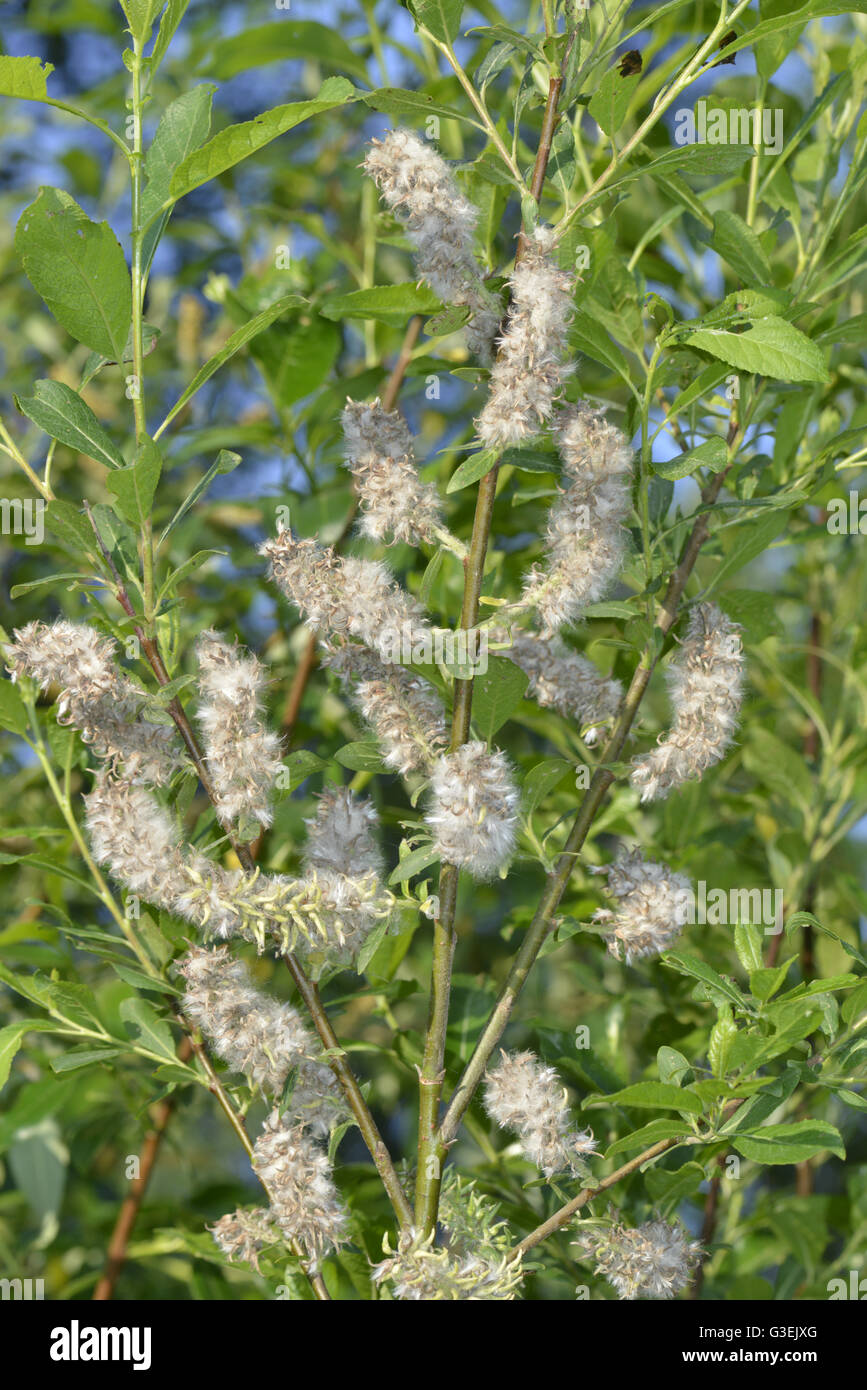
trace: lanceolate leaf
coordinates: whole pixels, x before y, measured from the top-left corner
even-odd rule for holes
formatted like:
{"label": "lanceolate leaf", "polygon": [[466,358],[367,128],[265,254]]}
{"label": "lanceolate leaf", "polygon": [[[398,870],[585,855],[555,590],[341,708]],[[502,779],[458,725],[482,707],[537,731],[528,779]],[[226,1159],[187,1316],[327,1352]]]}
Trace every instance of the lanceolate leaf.
{"label": "lanceolate leaf", "polygon": [[303,306],[305,301],[297,295],[287,295],[277,301],[230,335],[223,348],[216,354],[199,370],[154,434],[155,439],[159,438],[169,424],[192,397],[219,368],[252,339],[270,325],[291,308]]}
{"label": "lanceolate leaf", "polygon": [[16,398],[17,407],[44,431],[60,442],[95,459],[110,468],[122,468],[126,465],[123,457],[107,433],[100,425],[94,414],[78,394],[63,383],[47,380],[36,382],[36,396],[28,398]]}
{"label": "lanceolate leaf", "polygon": [[122,362],[131,320],[131,286],[123,251],[108,223],[92,223],[72,197],[60,189],[43,186],[36,201],[21,214],[14,242],[28,277],[57,320],[72,336],[106,358]]}
{"label": "lanceolate leaf", "polygon": [[279,136],[310,117],[356,99],[359,94],[346,78],[329,78],[323,85],[317,98],[276,107],[247,122],[227,127],[201,148],[184,159],[171,177],[170,198],[175,201],[236,165]]}

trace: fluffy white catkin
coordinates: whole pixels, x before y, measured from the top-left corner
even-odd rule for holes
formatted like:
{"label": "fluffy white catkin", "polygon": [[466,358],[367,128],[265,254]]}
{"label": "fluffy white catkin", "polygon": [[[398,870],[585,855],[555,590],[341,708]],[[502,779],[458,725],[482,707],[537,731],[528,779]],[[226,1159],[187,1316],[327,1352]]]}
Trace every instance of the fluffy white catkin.
{"label": "fluffy white catkin", "polygon": [[447,305],[467,305],[472,313],[466,331],[469,350],[486,362],[490,358],[491,345],[499,323],[499,304],[483,285],[474,247],[474,231],[478,215],[476,207],[463,196],[448,166],[433,145],[406,128],[389,132],[381,141],[374,140],[364,162],[365,170],[375,181],[387,205],[402,222],[415,249],[418,274]]}
{"label": "fluffy white catkin", "polygon": [[568,485],[551,506],[546,531],[544,565],[532,568],[525,583],[520,606],[536,609],[546,635],[580,618],[588,606],[603,598],[623,566],[626,533],[623,526],[631,507],[630,481],[633,453],[624,435],[587,406],[575,406],[561,412],[555,428]]}
{"label": "fluffy white catkin", "polygon": [[271,1200],[271,1215],[285,1237],[299,1242],[307,1256],[317,1265],[332,1250],[347,1242],[347,1212],[333,1181],[331,1166],[324,1151],[305,1127],[282,1118],[275,1109],[264,1122],[263,1129],[254,1147],[253,1168],[265,1185]]}
{"label": "fluffy white catkin", "polygon": [[505,629],[495,628],[489,634],[493,641],[508,641],[511,636],[511,646],[503,653],[529,676],[528,692],[542,708],[553,708],[566,717],[575,719],[585,727],[584,742],[592,747],[598,740],[602,726],[611,721],[616,713],[623,695],[623,688],[618,680],[603,676],[589,659],[572,650],[557,636],[544,637],[536,632],[517,628],[508,633]]}
{"label": "fluffy white catkin", "polygon": [[448,740],[444,708],[436,690],[422,678],[393,663],[386,663],[374,652],[357,644],[347,644],[331,650],[326,662],[350,687],[352,701],[374,732],[383,749],[386,766],[404,776],[413,771],[428,771]]}
{"label": "fluffy white catkin", "polygon": [[399,412],[385,410],[378,399],[371,404],[349,401],[342,414],[346,462],[355,479],[361,514],[360,530],[363,535],[380,542],[402,542],[415,545],[430,541],[442,522],[440,499],[436,486],[421,482],[415,465],[412,435]]}
{"label": "fluffy white catkin", "polygon": [[537,433],[550,417],[564,381],[572,368],[563,363],[568,343],[568,328],[573,309],[574,276],[557,267],[553,230],[540,228],[530,238],[510,277],[511,305],[506,326],[491,373],[488,400],[477,421],[478,434],[486,447],[499,449],[518,444]]}
{"label": "fluffy white catkin", "polygon": [[489,750],[483,741],[467,743],[439,758],[433,768],[430,803],[424,819],[433,834],[434,843],[444,861],[467,869],[473,877],[483,880],[492,877],[509,859],[515,847],[518,817],[519,795],[507,757],[500,750]]}
{"label": "fluffy white catkin", "polygon": [[355,636],[388,661],[396,635],[417,633],[421,640],[430,639],[431,633],[422,606],[403,590],[381,562],[354,557],[339,558],[331,547],[324,547],[312,540],[296,540],[287,529],[261,547],[270,560],[269,573],[279,588],[298,608],[311,628],[325,635]]}
{"label": "fluffy white catkin", "polygon": [[265,680],[263,668],[253,655],[244,655],[215,632],[207,631],[200,635],[196,647],[199,670],[199,693],[198,719],[204,736],[204,749],[214,791],[217,816],[224,828],[244,819],[268,826],[272,823],[271,794],[281,768],[279,737],[267,729],[260,718]]}
{"label": "fluffy white catkin", "polygon": [[283,951],[314,952],[318,969],[329,963],[349,963],[372,928],[392,911],[394,900],[371,871],[356,877],[328,870],[313,870],[302,879],[253,871],[229,870],[194,851],[181,849],[179,835],[157,800],[143,789],[102,775],[85,801],[87,825],[95,858],[134,893],[182,917],[210,935],[226,939],[237,935],[255,942],[261,953],[267,940]]}
{"label": "fluffy white catkin", "polygon": [[162,786],[183,763],[182,751],[174,729],[148,720],[138,713],[146,695],[115,665],[116,643],[87,624],[60,619],[50,624],[35,621],[15,632],[16,642],[6,650],[13,679],[25,674],[34,679],[42,689],[56,683],[62,690],[56,706],[58,722],[77,726],[85,742],[91,744],[97,753],[115,766],[122,767],[128,778]]}
{"label": "fluffy white catkin", "polygon": [[264,1247],[283,1240],[269,1208],[239,1209],[222,1217],[209,1229],[217,1246],[230,1262],[239,1261],[246,1263],[259,1273],[259,1255]]}
{"label": "fluffy white catkin", "polygon": [[635,1300],[643,1297],[661,1300],[671,1299],[686,1287],[701,1253],[700,1243],[688,1241],[685,1231],[678,1225],[671,1225],[661,1220],[654,1220],[634,1228],[618,1225],[608,1229],[588,1231],[577,1242],[595,1261],[595,1273],[611,1283],[622,1300]]}
{"label": "fluffy white catkin", "polygon": [[585,1171],[584,1158],[595,1150],[596,1143],[590,1131],[572,1130],[567,1094],[555,1068],[544,1065],[531,1051],[511,1054],[502,1051],[500,1061],[487,1072],[484,1102],[488,1114],[500,1127],[510,1129],[518,1135],[524,1156],[549,1177],[567,1169],[577,1176]]}
{"label": "fluffy white catkin", "polygon": [[383,857],[373,831],[378,822],[373,802],[356,797],[348,788],[328,788],[319,797],[315,816],[304,821],[309,831],[304,850],[305,865],[319,872],[332,871],[358,877],[371,873],[381,876],[383,871]]}
{"label": "fluffy white catkin", "polygon": [[645,859],[639,849],[627,850],[621,846],[614,863],[593,871],[608,874],[608,892],[617,902],[616,909],[598,909],[593,918],[604,926],[603,934],[611,954],[631,964],[636,959],[658,955],[672,945],[679,935],[687,916],[691,890],[690,881],[685,875],[673,872],[663,864]]}
{"label": "fluffy white catkin", "polygon": [[307,1126],[315,1133],[326,1136],[333,1126],[348,1115],[331,1068],[313,1060],[322,1048],[292,1005],[269,998],[254,985],[245,963],[232,957],[227,946],[208,949],[193,946],[177,967],[186,984],[182,1007],[185,1016],[199,1027],[219,1057],[234,1071],[241,1072],[268,1097],[279,1101],[290,1072],[297,1072],[288,1109],[293,1121]]}
{"label": "fluffy white catkin", "polygon": [[700,778],[706,769],[720,761],[731,744],[737,727],[743,692],[743,650],[738,627],[714,603],[701,603],[692,608],[683,645],[666,672],[674,718],[671,730],[652,751],[634,761],[630,780],[645,802],[664,797],[688,780]]}
{"label": "fluffy white catkin", "polygon": [[397,1251],[393,1253],[386,1237],[384,1248],[387,1258],[374,1269],[374,1280],[379,1283],[388,1281],[395,1299],[401,1301],[511,1301],[516,1298],[522,1281],[521,1258],[488,1249],[459,1255],[446,1247],[434,1246],[435,1232],[424,1241],[411,1230],[403,1233],[399,1238]]}

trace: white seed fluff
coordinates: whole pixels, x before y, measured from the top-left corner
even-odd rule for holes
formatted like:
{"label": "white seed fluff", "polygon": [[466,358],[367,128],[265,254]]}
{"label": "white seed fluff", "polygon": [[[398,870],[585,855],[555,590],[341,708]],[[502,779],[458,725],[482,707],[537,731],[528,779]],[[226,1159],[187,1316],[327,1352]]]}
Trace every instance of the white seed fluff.
{"label": "white seed fluff", "polygon": [[214,792],[217,817],[225,828],[244,818],[268,827],[274,818],[269,799],[281,768],[279,737],[267,729],[260,718],[265,680],[263,668],[254,656],[242,654],[214,631],[201,633],[196,648],[199,670],[199,697],[198,718],[204,737],[204,749]]}
{"label": "white seed fluff", "polygon": [[412,435],[398,411],[386,411],[377,398],[371,405],[349,400],[342,415],[346,462],[355,479],[361,512],[361,533],[372,540],[402,542],[415,545],[429,542],[442,523],[440,498],[435,485],[420,482],[415,462]]}
{"label": "white seed fluff", "polygon": [[354,557],[339,558],[331,547],[324,547],[312,540],[295,540],[287,529],[261,547],[270,560],[269,573],[283,593],[298,607],[310,628],[326,635],[354,636],[388,660],[395,641],[405,632],[416,633],[422,641],[431,639],[431,632],[421,605],[402,589],[383,563]]}
{"label": "white seed fluff", "polygon": [[449,167],[432,144],[403,128],[388,133],[381,141],[374,140],[364,162],[365,171],[374,179],[387,205],[402,222],[415,249],[418,274],[446,305],[468,305],[472,316],[466,330],[469,350],[487,362],[500,317],[498,302],[484,286],[474,247],[474,231],[478,216],[478,209],[461,193]]}
{"label": "white seed fluff", "polygon": [[672,945],[679,935],[686,920],[692,890],[689,879],[683,874],[673,872],[663,864],[645,859],[639,849],[627,850],[621,847],[614,862],[606,868],[598,868],[595,872],[608,872],[608,893],[617,901],[617,909],[598,909],[593,918],[604,925],[603,935],[611,954],[631,964],[636,959],[658,955]]}
{"label": "white seed fluff", "polygon": [[357,877],[329,870],[312,870],[301,879],[255,871],[229,870],[195,851],[181,848],[179,835],[157,800],[142,788],[102,776],[85,802],[87,823],[95,858],[132,891],[180,916],[208,934],[225,940],[237,935],[254,942],[261,953],[269,941],[277,950],[314,952],[318,970],[329,964],[350,963],[373,927],[392,912],[395,898],[383,888],[376,873],[369,871]]}
{"label": "white seed fluff", "polygon": [[357,644],[346,644],[331,650],[326,663],[350,686],[352,701],[374,732],[383,750],[386,767],[405,776],[412,771],[428,771],[448,740],[444,708],[436,689],[422,678],[393,663],[386,663],[374,652]]}
{"label": "white seed fluff", "polygon": [[62,689],[57,704],[58,723],[74,725],[97,753],[115,767],[122,767],[127,778],[162,786],[185,761],[174,729],[148,720],[139,712],[146,696],[115,664],[116,644],[89,625],[61,619],[49,624],[35,621],[15,632],[16,642],[6,650],[14,680],[23,673],[33,678],[42,689],[53,683]]}
{"label": "white seed fluff", "polygon": [[424,820],[433,833],[435,845],[444,861],[465,868],[477,879],[489,879],[508,861],[515,847],[519,797],[508,760],[500,750],[489,751],[483,741],[465,743],[455,751],[442,755],[435,763],[431,780],[431,801]]}
{"label": "white seed fluff", "polygon": [[642,803],[667,796],[671,790],[692,779],[700,778],[706,769],[720,761],[732,742],[737,727],[743,692],[743,650],[737,626],[714,603],[701,603],[692,610],[682,648],[668,668],[667,679],[674,718],[672,728],[655,749],[634,761],[630,781],[641,793]]}
{"label": "white seed fluff", "polygon": [[[603,676],[589,659],[572,650],[557,636],[545,637],[534,631],[516,628],[511,631],[511,646],[503,653],[529,676],[528,692],[542,708],[553,708],[566,717],[576,719],[585,730],[584,741],[589,746],[596,744],[603,726],[611,721],[616,713],[623,695],[623,688],[618,680]],[[493,629],[489,635],[497,641],[510,639],[505,629]]]}
{"label": "white seed fluff", "polygon": [[543,1064],[531,1051],[510,1054],[501,1051],[501,1060],[487,1072],[484,1102],[487,1113],[502,1128],[508,1128],[518,1135],[524,1157],[538,1167],[547,1178],[567,1169],[577,1176],[586,1172],[584,1159],[595,1150],[596,1143],[590,1131],[577,1131],[572,1128],[567,1093],[556,1070]]}
{"label": "white seed fluff", "polygon": [[574,276],[559,269],[554,256],[553,231],[539,228],[529,240],[511,275],[511,305],[505,329],[491,373],[488,400],[476,424],[484,446],[501,450],[536,434],[549,419],[557,397],[571,368],[563,362],[568,343],[568,328],[573,309]]}
{"label": "white seed fluff", "polygon": [[385,1260],[375,1267],[373,1274],[376,1283],[389,1282],[394,1298],[400,1301],[513,1301],[523,1280],[521,1258],[488,1249],[462,1255],[434,1244],[435,1232],[425,1240],[409,1229],[400,1235],[396,1252],[392,1251],[387,1238],[384,1242]]}
{"label": "white seed fluff", "polygon": [[253,1168],[265,1185],[271,1199],[271,1214],[285,1237],[299,1242],[307,1256],[317,1265],[328,1253],[346,1242],[348,1219],[347,1212],[333,1181],[331,1166],[326,1154],[304,1126],[287,1122],[275,1109],[264,1122],[263,1130],[254,1147]]}
{"label": "white seed fluff", "polygon": [[581,618],[587,607],[603,598],[623,567],[626,535],[624,524],[631,508],[630,481],[633,452],[624,436],[587,407],[577,406],[562,411],[555,426],[565,473],[570,482],[550,508],[546,532],[544,565],[532,568],[525,582],[520,606],[536,609],[546,635]]}
{"label": "white seed fluff", "polygon": [[259,1273],[259,1256],[263,1248],[282,1240],[270,1210],[266,1208],[239,1209],[222,1217],[209,1229],[216,1245],[230,1262],[239,1261],[246,1263]]}
{"label": "white seed fluff", "polygon": [[184,1015],[200,1028],[218,1056],[234,1071],[241,1072],[269,1098],[279,1101],[290,1073],[296,1072],[288,1113],[294,1122],[308,1126],[314,1134],[327,1135],[333,1126],[348,1116],[331,1068],[313,1060],[321,1051],[321,1047],[292,1004],[271,999],[254,985],[245,963],[232,957],[227,946],[208,949],[193,947],[177,965],[186,985],[182,1008]]}
{"label": "white seed fluff", "polygon": [[679,1225],[671,1225],[661,1220],[653,1220],[635,1228],[618,1225],[606,1230],[587,1232],[578,1242],[595,1261],[595,1273],[611,1283],[622,1300],[635,1300],[642,1297],[661,1300],[671,1299],[685,1288],[701,1253],[701,1244],[689,1241],[685,1232]]}
{"label": "white seed fluff", "polygon": [[304,850],[305,865],[316,872],[331,871],[357,877],[373,872],[380,877],[383,871],[383,857],[373,831],[378,822],[373,802],[356,797],[348,788],[328,788],[319,797],[315,816],[306,820],[308,835]]}

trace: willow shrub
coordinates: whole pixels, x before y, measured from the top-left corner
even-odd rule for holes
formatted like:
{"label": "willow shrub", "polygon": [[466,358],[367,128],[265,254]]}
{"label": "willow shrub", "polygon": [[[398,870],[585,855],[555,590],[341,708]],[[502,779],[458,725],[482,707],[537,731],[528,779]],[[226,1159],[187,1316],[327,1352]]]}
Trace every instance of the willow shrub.
{"label": "willow shrub", "polygon": [[[857,843],[867,804],[860,473],[864,454],[864,6],[544,4],[527,21],[455,0],[369,3],[324,17],[248,5],[229,34],[209,5],[122,0],[122,12],[71,3],[61,30],[41,3],[19,6],[0,71],[8,165],[3,239],[3,527],[14,577],[5,641],[2,843],[2,1248],[11,1271],[44,1280],[49,1296],[342,1299],[815,1298],[847,1296],[867,1223],[863,1154],[864,890]],[[32,152],[64,186],[35,186]]]}

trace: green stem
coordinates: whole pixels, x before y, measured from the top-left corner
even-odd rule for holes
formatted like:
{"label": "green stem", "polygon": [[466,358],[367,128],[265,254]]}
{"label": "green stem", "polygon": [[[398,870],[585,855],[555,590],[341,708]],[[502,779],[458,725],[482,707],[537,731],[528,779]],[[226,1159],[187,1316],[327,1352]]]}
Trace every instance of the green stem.
{"label": "green stem", "polygon": [[[144,285],[142,207],[143,178],[142,93],[142,73],[143,61],[139,40],[133,39],[132,83],[133,144],[130,153],[131,194],[131,256],[132,316],[131,327],[133,368],[131,391],[135,429],[136,446],[140,449],[147,439],[144,379],[143,318]],[[154,619],[154,557],[152,523],[150,517],[143,522],[140,541],[142,570],[145,626],[152,632]]]}
{"label": "green stem", "polygon": [[[619,760],[650,680],[663,640],[675,621],[679,603],[709,530],[709,513],[705,511],[696,521],[678,564],[670,579],[651,637],[646,645],[623,702],[615,727],[606,743],[567,840],[546,883],[542,898],[529,928],[511,966],[495,1006],[467,1064],[442,1121],[433,1152],[443,1156],[455,1138],[462,1119],[485,1072],[488,1062],[508,1023],[518,997],[538,955],[554,924],[554,917],[571,876],[575,862],[615,775],[606,766]],[[716,500],[727,474],[728,469],[716,475],[703,492],[703,504],[708,507]]]}
{"label": "green stem", "polygon": [[[434,922],[430,1002],[424,1052],[419,1077],[418,1161],[415,1204],[415,1224],[426,1238],[435,1227],[438,1209],[445,1149],[438,1137],[438,1117],[444,1079],[444,1063],[452,968],[457,939],[455,925],[459,875],[457,866],[443,863],[439,883],[439,911]],[[465,575],[460,627],[467,632],[478,625],[482,586],[500,465],[496,463],[479,484],[470,546],[464,564]],[[554,70],[549,77],[549,89],[529,192],[540,204],[551,148],[558,121],[558,105],[563,76]],[[452,753],[469,740],[471,727],[473,680],[455,680],[450,749]],[[526,245],[521,236],[515,261],[519,262]]]}

